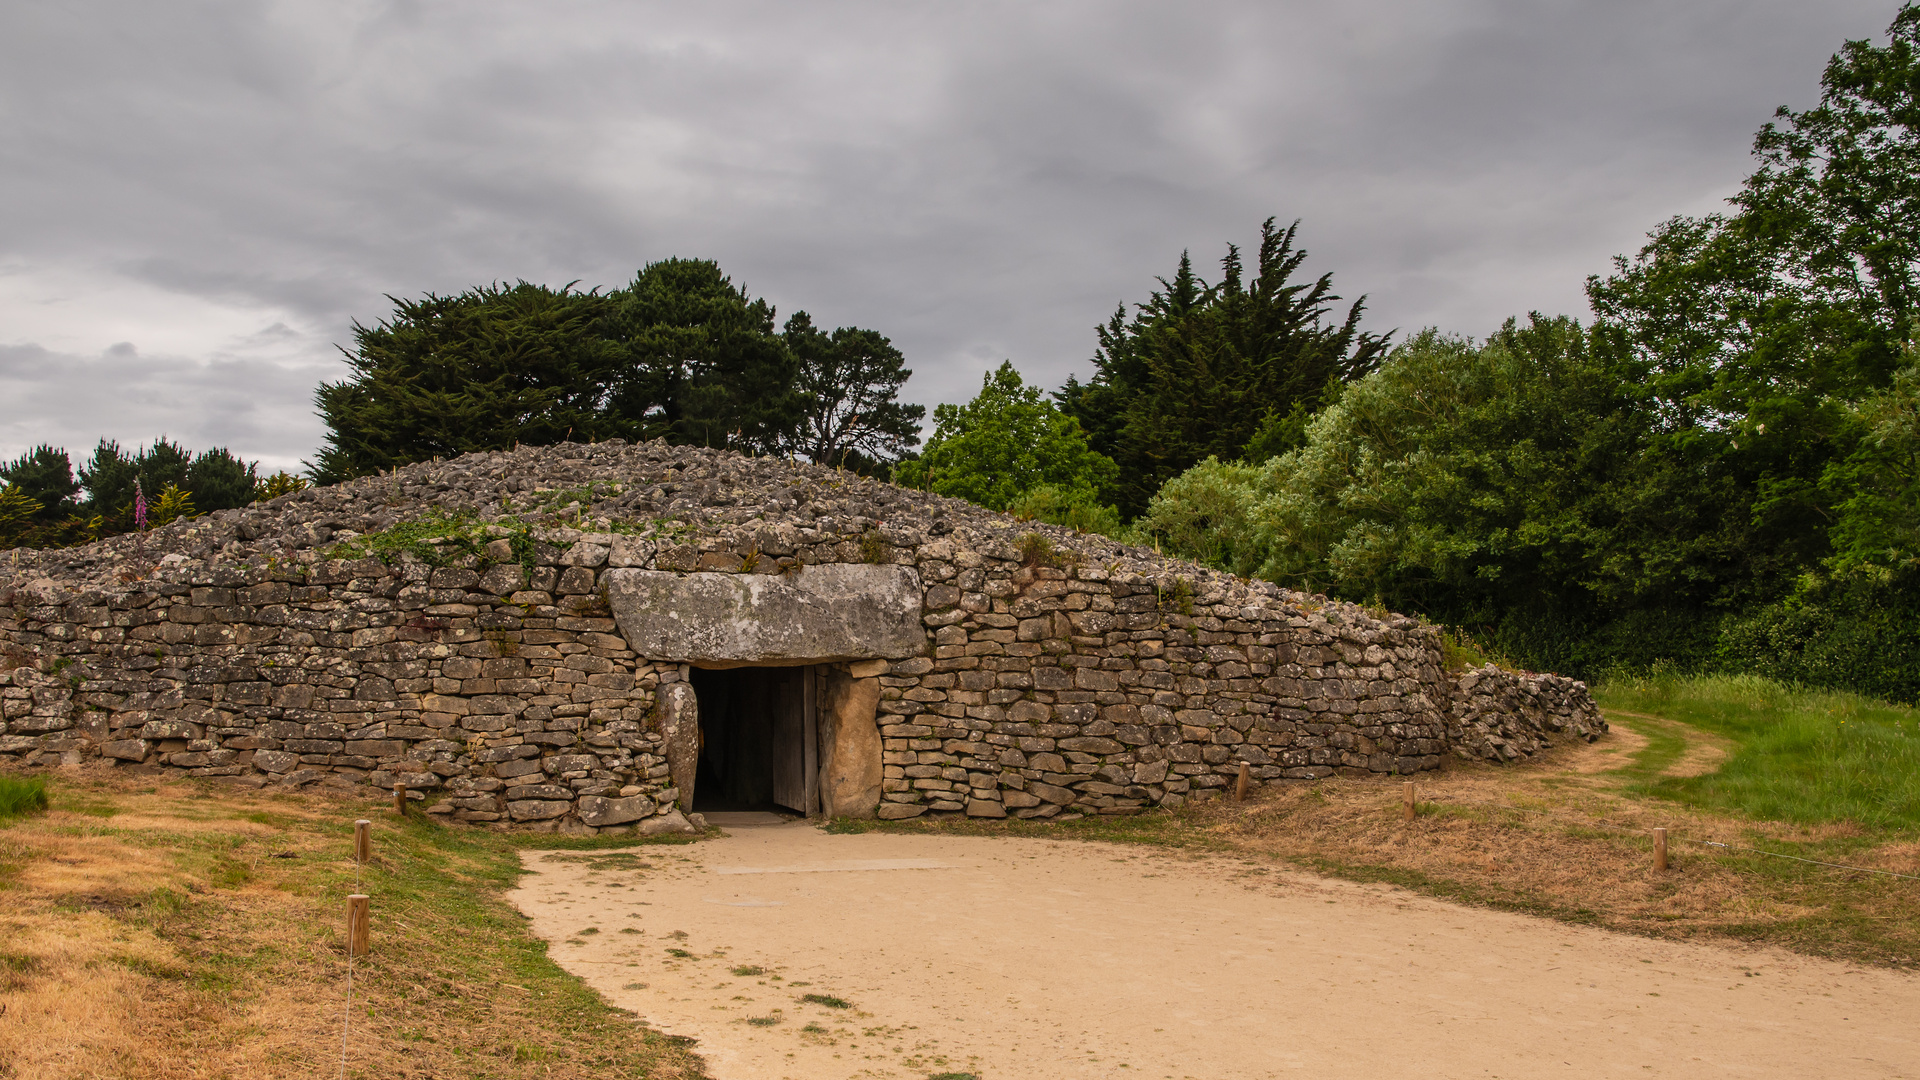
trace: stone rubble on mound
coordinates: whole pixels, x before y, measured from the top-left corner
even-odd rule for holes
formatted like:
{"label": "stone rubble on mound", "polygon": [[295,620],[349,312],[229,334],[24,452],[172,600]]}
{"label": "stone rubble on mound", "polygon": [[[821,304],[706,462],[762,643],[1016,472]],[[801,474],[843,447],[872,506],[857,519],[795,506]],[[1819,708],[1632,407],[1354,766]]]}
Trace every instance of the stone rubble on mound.
{"label": "stone rubble on mound", "polygon": [[[868,701],[879,736],[867,743],[843,723],[847,746],[878,746],[873,805],[840,810],[897,819],[932,812],[1043,818],[1171,806],[1229,785],[1244,764],[1255,781],[1428,771],[1448,752],[1471,760],[1516,761],[1564,738],[1594,739],[1607,728],[1581,682],[1487,667],[1452,677],[1442,667],[1439,631],[1417,621],[1231,576],[1144,550],[823,468],[724,452],[617,441],[466,454],[73,549],[0,552],[0,754],[29,765],[92,759],[260,784],[405,787],[453,819],[578,830],[685,829],[670,703],[691,696],[681,660],[637,654],[612,605],[660,580],[717,581],[692,575],[766,575],[754,597],[832,565],[898,567],[922,629],[878,660],[832,658],[844,701]],[[410,548],[395,528],[433,519]]]}

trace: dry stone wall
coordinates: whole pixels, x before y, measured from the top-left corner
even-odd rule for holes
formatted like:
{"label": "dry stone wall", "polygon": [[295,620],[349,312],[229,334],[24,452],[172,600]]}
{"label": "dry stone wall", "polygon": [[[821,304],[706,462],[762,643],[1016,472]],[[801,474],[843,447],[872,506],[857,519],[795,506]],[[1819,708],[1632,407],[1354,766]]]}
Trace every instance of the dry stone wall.
{"label": "dry stone wall", "polygon": [[1443,670],[1438,631],[1419,623],[1162,558],[1155,553],[810,466],[716,452],[614,443],[466,455],[73,550],[0,552],[0,758],[30,765],[102,760],[258,784],[408,787],[430,811],[460,820],[581,829],[685,829],[676,777],[691,776],[693,694],[680,658],[638,655],[613,618],[608,591],[623,571],[774,576],[794,584],[834,566],[884,564],[912,571],[924,634],[893,635],[881,660],[833,661],[835,701],[874,708],[877,737],[843,718],[830,738],[880,760],[827,781],[831,809],[900,819],[930,812],[1041,818],[1171,807],[1229,784],[1244,765],[1256,782],[1432,770],[1447,756],[1513,761],[1560,739],[1596,737],[1605,727],[1581,683],[1488,668],[1456,677]]}

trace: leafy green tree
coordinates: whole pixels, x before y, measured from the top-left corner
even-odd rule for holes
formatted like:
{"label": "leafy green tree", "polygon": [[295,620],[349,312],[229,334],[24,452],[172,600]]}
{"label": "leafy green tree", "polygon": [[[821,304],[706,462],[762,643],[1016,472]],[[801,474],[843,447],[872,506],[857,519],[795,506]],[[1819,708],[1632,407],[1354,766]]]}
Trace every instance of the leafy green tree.
{"label": "leafy green tree", "polygon": [[1880,386],[1896,364],[1898,344],[1912,340],[1920,304],[1920,6],[1904,4],[1890,26],[1887,46],[1850,40],[1831,59],[1822,77],[1823,95],[1818,107],[1797,113],[1782,106],[1756,137],[1754,151],[1762,164],[1732,201],[1740,210],[1736,225],[1760,244],[1787,253],[1778,270],[1786,291],[1810,314],[1837,317],[1838,331],[1826,345],[1837,354],[1823,359],[1839,378]]}
{"label": "leafy green tree", "polygon": [[912,372],[904,367],[904,358],[888,339],[875,331],[849,327],[836,328],[831,334],[815,328],[806,312],[797,312],[786,322],[781,336],[798,363],[798,387],[805,404],[794,442],[795,449],[815,463],[852,467],[864,474],[903,458],[919,441],[919,425],[925,414],[924,406],[900,403],[896,397]]}
{"label": "leafy green tree", "polygon": [[[1319,570],[1325,553],[1277,552],[1262,519],[1268,514],[1274,471],[1271,461],[1258,465],[1209,457],[1166,483],[1150,503],[1148,512],[1132,524],[1169,553],[1246,576],[1277,574],[1270,567],[1298,560]],[[1313,573],[1295,570],[1286,582],[1298,588],[1316,583]],[[1319,579],[1321,589],[1327,588],[1323,575]]]}
{"label": "leafy green tree", "polygon": [[40,444],[16,460],[0,465],[0,487],[11,487],[18,496],[31,499],[40,505],[31,518],[41,523],[57,522],[76,510],[75,498],[81,487],[74,478],[70,458],[64,449],[56,449],[47,444]]}
{"label": "leafy green tree", "polygon": [[1597,421],[1622,406],[1611,372],[1592,370],[1583,331],[1570,320],[1537,319],[1525,329],[1511,322],[1485,346],[1428,330],[1396,349],[1383,368],[1352,385],[1308,426],[1306,444],[1261,466],[1211,464],[1168,486],[1144,522],[1183,549],[1213,543],[1195,553],[1233,569],[1301,586],[1331,586],[1356,597],[1382,596],[1425,610],[1459,608],[1489,588],[1531,594],[1581,574],[1580,557],[1547,554],[1559,531],[1538,527],[1606,477],[1574,469]]}
{"label": "leafy green tree", "polygon": [[1864,428],[1864,437],[1850,458],[1829,468],[1823,480],[1838,508],[1829,536],[1834,552],[1828,563],[1835,570],[1920,568],[1920,364],[1910,364],[1897,373],[1889,389],[1864,401],[1856,413]]}
{"label": "leafy green tree", "polygon": [[1116,508],[1099,502],[1098,495],[1089,489],[1065,490],[1051,484],[1043,484],[1016,497],[1005,507],[1008,513],[1023,520],[1034,520],[1133,542],[1140,539],[1121,522]]}
{"label": "leafy green tree", "polygon": [[1166,486],[1138,524],[1175,551],[1231,570],[1474,626],[1525,661],[1590,670],[1618,657],[1608,649],[1671,649],[1706,650],[1711,638],[1674,643],[1665,627],[1680,626],[1712,602],[1716,580],[1702,574],[1703,552],[1684,548],[1673,556],[1674,537],[1700,533],[1698,475],[1665,473],[1642,454],[1658,419],[1643,398],[1632,354],[1568,319],[1534,317],[1526,324],[1510,322],[1484,344],[1427,331],[1396,348],[1381,369],[1350,385],[1308,425],[1304,445],[1259,465],[1208,460]]}
{"label": "leafy green tree", "polygon": [[1896,466],[1871,412],[1893,386],[1905,344],[1913,338],[1920,232],[1920,10],[1909,3],[1895,17],[1887,46],[1849,41],[1826,67],[1820,105],[1800,113],[1782,107],[1754,139],[1758,167],[1731,201],[1734,212],[1666,221],[1634,259],[1616,259],[1615,274],[1589,280],[1588,293],[1602,324],[1618,329],[1647,367],[1646,386],[1662,422],[1647,452],[1673,470],[1692,469],[1719,481],[1703,491],[1724,557],[1746,563],[1728,576],[1744,583],[1724,590],[1728,603],[1776,597],[1843,547],[1879,544],[1861,532],[1868,503],[1887,507],[1884,482],[1860,486],[1881,467]]}
{"label": "leafy green tree", "polygon": [[1365,298],[1351,305],[1342,321],[1327,321],[1335,296],[1330,273],[1310,282],[1294,281],[1308,254],[1294,245],[1298,222],[1282,230],[1271,217],[1263,224],[1252,279],[1246,280],[1239,248],[1229,245],[1219,282],[1209,285],[1196,275],[1185,253],[1175,274],[1128,318],[1125,304],[1099,330],[1094,377],[1084,385],[1071,378],[1058,396],[1065,411],[1080,421],[1094,447],[1119,464],[1118,505],[1124,517],[1138,516],[1162,484],[1208,456],[1230,459],[1246,456],[1250,442],[1257,456],[1279,452],[1304,429],[1304,416],[1325,401],[1329,386],[1357,378],[1377,365],[1386,348],[1385,338],[1358,330]]}
{"label": "leafy green tree", "polygon": [[895,482],[974,502],[993,510],[1003,510],[1019,496],[1049,484],[1063,500],[1104,502],[1100,494],[1114,482],[1118,470],[1109,458],[1091,449],[1078,423],[1044,398],[1039,388],[1027,385],[1010,362],[1005,362],[984,379],[981,392],[965,406],[942,404],[935,409],[935,431],[919,458],[903,462],[895,471]]}

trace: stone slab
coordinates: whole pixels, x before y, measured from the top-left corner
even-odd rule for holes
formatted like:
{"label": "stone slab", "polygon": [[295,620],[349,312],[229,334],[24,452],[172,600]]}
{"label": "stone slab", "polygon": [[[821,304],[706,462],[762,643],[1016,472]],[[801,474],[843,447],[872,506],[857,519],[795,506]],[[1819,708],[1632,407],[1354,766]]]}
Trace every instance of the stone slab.
{"label": "stone slab", "polygon": [[654,815],[656,804],[643,794],[624,798],[609,798],[598,796],[582,796],[577,800],[576,811],[584,823],[595,826],[611,826],[636,821]]}
{"label": "stone slab", "polygon": [[838,670],[828,671],[820,712],[822,746],[825,751],[821,765],[821,787],[823,810],[827,817],[872,818],[881,799],[883,775],[882,758],[883,744],[876,721],[881,688],[877,678],[853,678]]}
{"label": "stone slab", "polygon": [[604,572],[609,604],[630,648],[647,659],[713,666],[776,665],[905,658],[924,654],[929,647],[922,623],[922,587],[918,572],[910,567],[869,564],[810,565],[788,575],[670,572],[620,568]]}

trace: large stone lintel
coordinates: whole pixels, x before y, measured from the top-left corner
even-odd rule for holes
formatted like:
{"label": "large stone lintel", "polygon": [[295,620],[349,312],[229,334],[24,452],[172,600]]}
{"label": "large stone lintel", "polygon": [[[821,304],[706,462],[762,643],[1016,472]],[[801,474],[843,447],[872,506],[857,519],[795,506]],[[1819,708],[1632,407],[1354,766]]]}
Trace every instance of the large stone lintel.
{"label": "large stone lintel", "polygon": [[810,565],[785,576],[613,569],[604,574],[611,609],[630,647],[644,658],[714,667],[802,664],[871,659],[897,659],[924,654],[929,646],[922,622],[922,588],[918,572],[911,567],[863,564]]}

